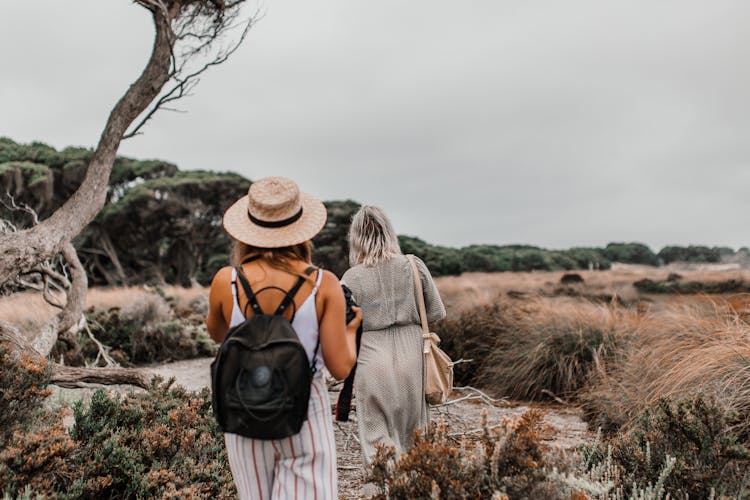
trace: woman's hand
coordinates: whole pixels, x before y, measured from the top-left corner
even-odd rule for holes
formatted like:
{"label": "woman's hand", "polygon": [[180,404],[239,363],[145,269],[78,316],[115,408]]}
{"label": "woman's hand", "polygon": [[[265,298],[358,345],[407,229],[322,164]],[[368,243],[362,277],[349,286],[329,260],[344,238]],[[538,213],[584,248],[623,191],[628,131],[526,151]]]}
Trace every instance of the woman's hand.
{"label": "woman's hand", "polygon": [[347,334],[352,335],[356,335],[357,330],[362,322],[362,311],[360,307],[356,306],[352,306],[352,310],[355,314],[351,321],[347,324],[346,328],[347,330]]}

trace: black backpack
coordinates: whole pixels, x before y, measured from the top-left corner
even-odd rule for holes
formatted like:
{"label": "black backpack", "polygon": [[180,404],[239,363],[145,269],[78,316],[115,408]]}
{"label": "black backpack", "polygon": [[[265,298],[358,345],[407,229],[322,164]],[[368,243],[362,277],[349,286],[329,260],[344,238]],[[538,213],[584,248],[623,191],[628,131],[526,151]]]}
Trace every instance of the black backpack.
{"label": "black backpack", "polygon": [[[211,366],[213,412],[223,432],[238,434],[250,438],[270,440],[284,438],[299,433],[307,415],[312,379],[316,371],[315,362],[320,343],[318,339],[311,365],[305,350],[291,324],[282,314],[290,305],[296,308],[293,299],[305,280],[302,276],[289,291],[273,315],[268,315],[263,312],[242,270],[238,267],[236,273],[246,295],[253,312],[249,317],[245,309],[245,321],[229,330]],[[308,276],[316,269],[310,266],[304,273]]]}

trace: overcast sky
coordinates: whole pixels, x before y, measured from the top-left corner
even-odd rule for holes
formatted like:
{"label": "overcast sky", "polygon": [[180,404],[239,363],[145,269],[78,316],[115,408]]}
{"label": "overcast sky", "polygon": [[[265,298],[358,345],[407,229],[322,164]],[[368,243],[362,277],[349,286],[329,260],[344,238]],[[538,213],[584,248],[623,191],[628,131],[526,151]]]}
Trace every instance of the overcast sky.
{"label": "overcast sky", "polygon": [[[750,245],[750,3],[746,0],[544,0],[395,1],[391,0],[267,0],[259,6],[265,14],[234,58],[206,75],[193,96],[179,104],[188,114],[159,114],[142,136],[125,142],[120,152],[138,158],[159,158],[174,162],[182,169],[233,170],[253,179],[271,175],[291,176],[304,189],[324,199],[351,199],[384,207],[399,233],[417,235],[433,243],[459,246],[474,243],[526,243],[555,248],[631,240],[646,242],[656,249],[668,244]],[[112,105],[142,69],[153,39],[147,13],[127,0],[2,0],[0,11],[0,134],[24,142],[40,140],[57,147],[94,144]]]}

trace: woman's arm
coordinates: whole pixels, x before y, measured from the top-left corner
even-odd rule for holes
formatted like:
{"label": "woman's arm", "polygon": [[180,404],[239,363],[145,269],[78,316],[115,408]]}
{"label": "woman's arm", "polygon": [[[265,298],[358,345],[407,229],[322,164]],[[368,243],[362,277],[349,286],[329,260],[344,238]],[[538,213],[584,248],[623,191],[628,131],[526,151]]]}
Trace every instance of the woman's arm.
{"label": "woman's arm", "polygon": [[319,293],[323,299],[323,309],[319,327],[320,340],[323,357],[326,367],[334,378],[341,380],[347,377],[356,362],[356,332],[362,319],[361,308],[353,308],[356,314],[352,322],[347,325],[345,321],[345,299],[338,279],[328,271],[324,271]]}
{"label": "woman's arm", "polygon": [[445,318],[446,312],[438,290],[427,267],[422,260],[415,256],[415,259],[422,283],[423,292],[427,314],[427,319],[429,323]]}
{"label": "woman's arm", "polygon": [[216,343],[221,343],[226,335],[229,327],[227,322],[223,314],[222,305],[229,295],[229,300],[231,300],[231,267],[225,267],[218,271],[214,278],[210,287],[209,296],[209,304],[206,322],[207,329],[210,336]]}

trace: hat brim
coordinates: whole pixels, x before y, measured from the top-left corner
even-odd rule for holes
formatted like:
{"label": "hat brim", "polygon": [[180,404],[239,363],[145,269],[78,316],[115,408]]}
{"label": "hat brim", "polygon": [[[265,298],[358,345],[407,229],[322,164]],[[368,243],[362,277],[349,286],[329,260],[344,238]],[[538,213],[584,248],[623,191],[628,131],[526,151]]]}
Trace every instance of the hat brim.
{"label": "hat brim", "polygon": [[227,209],[223,217],[223,227],[233,238],[248,245],[261,248],[278,248],[296,245],[311,239],[324,227],[327,219],[327,211],[324,205],[320,200],[309,194],[300,192],[300,200],[302,208],[302,216],[296,221],[289,225],[278,228],[266,228],[253,223],[248,216],[248,195],[242,197]]}

